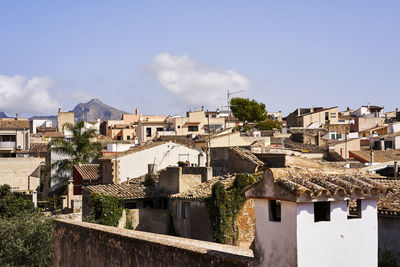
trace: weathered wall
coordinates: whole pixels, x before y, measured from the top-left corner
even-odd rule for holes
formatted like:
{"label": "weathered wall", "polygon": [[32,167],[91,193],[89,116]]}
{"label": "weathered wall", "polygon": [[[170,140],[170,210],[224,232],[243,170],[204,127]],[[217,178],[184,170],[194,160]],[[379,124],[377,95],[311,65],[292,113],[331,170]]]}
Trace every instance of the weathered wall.
{"label": "weathered wall", "polygon": [[[381,214],[378,218],[378,249],[381,251],[391,251],[395,255],[400,255],[400,238],[399,240],[400,234],[400,217],[394,216],[381,216]],[[398,257],[398,264],[400,267],[400,257]]]}
{"label": "weathered wall", "polygon": [[0,185],[7,184],[14,188],[18,190],[35,190],[39,185],[39,179],[31,177],[29,180],[29,178],[32,174],[39,166],[42,161],[43,163],[43,158],[0,158]]}
{"label": "weathered wall", "polygon": [[228,173],[240,173],[245,172],[250,173],[254,173],[258,166],[250,161],[243,159],[228,147],[223,147],[219,148],[211,148],[211,160],[210,164],[213,169],[213,176],[222,175]]}
{"label": "weathered wall", "polygon": [[132,222],[134,230],[144,231],[149,232],[161,234],[168,234],[168,226],[170,215],[170,210],[152,209],[130,209],[128,217]]}
{"label": "weathered wall", "polygon": [[208,242],[200,241],[193,242],[193,240],[182,238],[117,228],[69,220],[54,220],[54,249],[55,255],[54,262],[54,266],[163,266],[181,266],[185,267],[189,266],[193,267],[198,266],[248,266],[252,260],[252,251],[245,249]]}
{"label": "weathered wall", "polygon": [[241,247],[250,248],[252,245],[254,241],[255,237],[255,203],[253,199],[248,199],[245,203],[242,209],[239,213],[236,219],[236,226],[239,231],[238,238],[238,243],[237,245]]}

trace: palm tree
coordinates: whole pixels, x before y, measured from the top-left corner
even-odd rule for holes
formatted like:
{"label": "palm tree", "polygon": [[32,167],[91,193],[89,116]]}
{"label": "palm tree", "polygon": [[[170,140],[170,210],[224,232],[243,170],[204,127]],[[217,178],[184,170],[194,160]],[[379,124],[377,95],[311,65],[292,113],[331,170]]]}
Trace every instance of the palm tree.
{"label": "palm tree", "polygon": [[56,179],[61,181],[70,178],[73,166],[79,163],[88,164],[86,163],[91,163],[96,160],[101,155],[102,145],[98,142],[92,142],[91,139],[96,136],[96,131],[93,129],[84,130],[84,121],[80,121],[75,126],[71,124],[65,124],[63,128],[73,133],[73,137],[70,141],[63,138],[51,140],[48,145],[48,150],[54,152],[63,157],[63,158],[51,163],[50,169],[56,169]]}

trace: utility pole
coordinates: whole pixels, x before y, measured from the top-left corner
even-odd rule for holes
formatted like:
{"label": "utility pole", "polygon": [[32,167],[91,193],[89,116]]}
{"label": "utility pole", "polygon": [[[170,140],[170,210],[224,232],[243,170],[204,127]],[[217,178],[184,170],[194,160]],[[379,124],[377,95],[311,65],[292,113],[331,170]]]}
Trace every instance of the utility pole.
{"label": "utility pole", "polygon": [[[230,96],[234,94],[241,93],[239,92],[244,92],[244,90],[241,90],[230,93],[229,89],[227,89],[227,107],[229,111],[228,116],[228,126],[229,126],[231,114],[231,111],[230,106],[231,108],[230,101]],[[228,145],[230,148],[230,135],[228,135]]]}
{"label": "utility pole", "polygon": [[208,128],[208,138],[207,155],[207,167],[210,167],[211,159],[210,160],[211,150],[211,139],[210,122],[209,117],[210,117],[208,109],[207,108]]}

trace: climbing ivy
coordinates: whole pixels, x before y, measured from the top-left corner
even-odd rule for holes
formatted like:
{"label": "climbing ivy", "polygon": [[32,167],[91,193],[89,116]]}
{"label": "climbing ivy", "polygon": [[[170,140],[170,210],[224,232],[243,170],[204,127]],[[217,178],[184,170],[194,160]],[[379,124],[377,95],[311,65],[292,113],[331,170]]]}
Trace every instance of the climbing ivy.
{"label": "climbing ivy", "polygon": [[262,175],[260,173],[254,174],[243,173],[237,175],[231,187],[227,189],[225,189],[224,185],[219,181],[213,185],[211,196],[205,200],[206,206],[208,207],[210,219],[212,224],[214,240],[219,243],[235,245],[237,242],[238,234],[238,230],[235,223],[236,219],[246,200],[246,199],[242,191],[245,187],[250,185],[262,179]]}
{"label": "climbing ivy", "polygon": [[104,225],[113,226],[117,226],[120,219],[122,215],[124,203],[123,200],[116,197],[97,194],[91,194],[91,209],[89,219],[89,221]]}
{"label": "climbing ivy", "polygon": [[129,216],[129,209],[125,209],[126,217],[125,229],[128,229],[133,230],[133,225],[131,220]]}

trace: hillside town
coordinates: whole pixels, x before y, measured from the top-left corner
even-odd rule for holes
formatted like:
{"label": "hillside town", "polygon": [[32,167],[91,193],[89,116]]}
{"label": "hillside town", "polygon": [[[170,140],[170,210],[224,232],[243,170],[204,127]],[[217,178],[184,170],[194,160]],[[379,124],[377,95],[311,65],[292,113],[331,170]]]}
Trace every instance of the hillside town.
{"label": "hillside town", "polygon": [[[143,114],[138,107],[131,113],[112,108],[95,99],[78,105],[73,111],[55,110],[56,116],[23,118],[4,114],[0,121],[0,217],[11,220],[20,209],[31,213],[23,220],[40,222],[48,229],[33,234],[47,255],[40,259],[43,265],[68,266],[236,266],[400,266],[400,110],[388,110],[380,103],[345,108],[333,107],[299,107],[289,114],[267,110],[265,104],[253,99],[234,97],[228,100],[229,107],[223,110],[200,107],[185,111],[187,115]],[[23,259],[15,265],[26,264]],[[0,246],[10,242],[4,239]]]}

